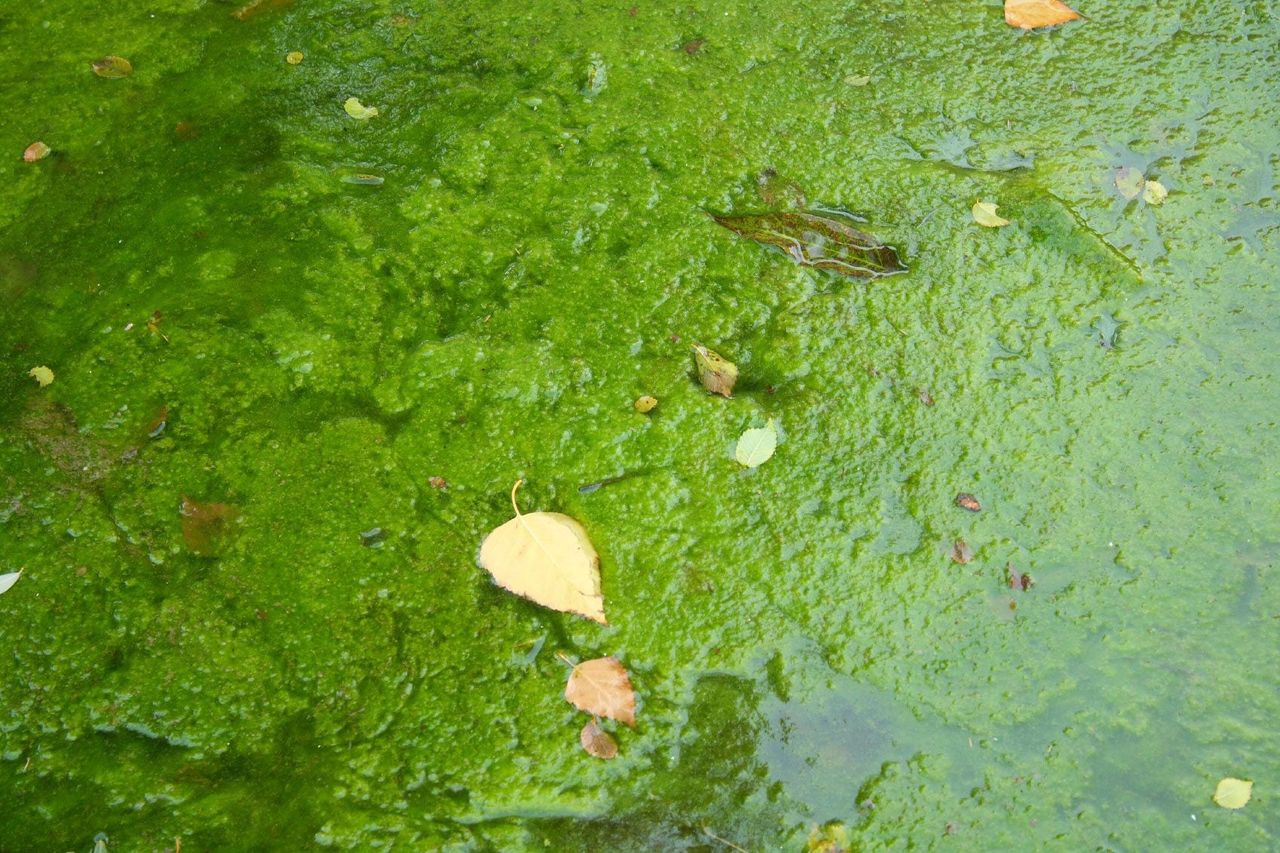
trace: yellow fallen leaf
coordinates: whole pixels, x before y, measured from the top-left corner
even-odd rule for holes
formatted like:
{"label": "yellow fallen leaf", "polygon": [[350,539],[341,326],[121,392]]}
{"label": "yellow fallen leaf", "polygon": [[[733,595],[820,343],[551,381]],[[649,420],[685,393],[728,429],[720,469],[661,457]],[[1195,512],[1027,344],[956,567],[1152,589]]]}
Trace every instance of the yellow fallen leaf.
{"label": "yellow fallen leaf", "polygon": [[1157,180],[1147,180],[1144,186],[1143,195],[1144,201],[1152,205],[1159,205],[1163,203],[1168,195],[1168,190]]}
{"label": "yellow fallen leaf", "polygon": [[1239,809],[1244,807],[1251,798],[1252,781],[1243,780],[1231,777],[1226,777],[1219,782],[1213,796],[1214,802],[1221,807],[1229,809]]}
{"label": "yellow fallen leaf", "polygon": [[976,201],[972,208],[972,217],[977,224],[986,227],[1002,227],[1010,224],[1010,220],[998,216],[996,212],[998,205],[988,202]]}
{"label": "yellow fallen leaf", "polygon": [[379,111],[376,107],[363,105],[357,97],[349,97],[344,103],[344,109],[348,115],[357,120],[366,120],[378,115]]}
{"label": "yellow fallen leaf", "polygon": [[605,657],[582,662],[573,667],[565,689],[565,699],[578,708],[592,714],[617,720],[631,727],[635,726],[635,696],[627,672],[620,662],[614,657]]}
{"label": "yellow fallen leaf", "polygon": [[732,391],[738,377],[738,368],[720,355],[700,344],[694,344],[693,349],[700,382],[708,392],[721,395],[727,398],[732,397]]}
{"label": "yellow fallen leaf", "polygon": [[492,531],[481,544],[478,565],[488,571],[500,586],[546,607],[587,617],[606,625],[599,571],[599,558],[584,529],[576,520],[564,514],[549,512],[521,513],[515,501],[516,492],[524,480],[517,480],[510,494],[515,517]]}
{"label": "yellow fallen leaf", "polygon": [[36,381],[41,388],[46,387],[54,381],[55,376],[53,371],[46,366],[41,365],[32,368],[28,371],[28,375]]}
{"label": "yellow fallen leaf", "polygon": [[289,51],[286,55],[285,59],[288,64],[295,65],[302,63],[305,57],[303,53],[299,51]]}
{"label": "yellow fallen leaf", "polygon": [[1080,15],[1060,0],[1005,0],[1004,9],[1006,22],[1011,26],[1022,29],[1031,29],[1054,26],[1078,19]]}
{"label": "yellow fallen leaf", "polygon": [[636,411],[645,414],[651,412],[658,404],[658,400],[652,396],[648,395],[643,395],[636,399],[633,405]]}
{"label": "yellow fallen leaf", "polygon": [[92,62],[91,66],[94,74],[104,79],[121,79],[129,76],[134,72],[131,63],[123,57],[109,55],[100,58]]}
{"label": "yellow fallen leaf", "polygon": [[774,421],[770,418],[765,427],[748,429],[739,438],[735,451],[735,458],[742,465],[749,468],[755,468],[772,457],[775,451],[778,437]]}
{"label": "yellow fallen leaf", "polygon": [[611,735],[601,729],[597,721],[593,719],[585,724],[580,733],[580,741],[584,750],[589,754],[595,757],[608,760],[616,757],[618,753],[617,743]]}

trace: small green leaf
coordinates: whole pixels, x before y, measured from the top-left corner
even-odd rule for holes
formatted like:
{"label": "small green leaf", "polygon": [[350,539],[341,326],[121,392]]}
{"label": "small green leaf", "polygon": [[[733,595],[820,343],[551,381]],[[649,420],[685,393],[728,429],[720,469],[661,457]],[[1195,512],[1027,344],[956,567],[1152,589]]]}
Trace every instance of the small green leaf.
{"label": "small green leaf", "polygon": [[736,460],[745,467],[752,468],[757,467],[772,457],[775,451],[777,443],[777,431],[773,420],[769,420],[765,427],[748,429],[739,438],[735,453]]}
{"label": "small green leaf", "polygon": [[349,97],[344,103],[344,109],[349,116],[358,120],[367,120],[379,114],[377,107],[363,105],[357,97]]}
{"label": "small green leaf", "polygon": [[872,278],[890,275],[906,271],[893,248],[871,235],[856,229],[844,221],[840,214],[796,211],[735,216],[712,216],[718,224],[750,240],[781,249],[799,264],[852,277]]}

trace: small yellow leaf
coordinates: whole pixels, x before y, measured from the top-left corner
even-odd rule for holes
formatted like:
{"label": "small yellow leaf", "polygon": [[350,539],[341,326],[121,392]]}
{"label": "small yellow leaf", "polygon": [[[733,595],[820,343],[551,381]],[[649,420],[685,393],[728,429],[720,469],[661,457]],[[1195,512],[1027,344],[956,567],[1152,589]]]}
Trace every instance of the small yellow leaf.
{"label": "small yellow leaf", "polygon": [[551,609],[578,614],[606,625],[599,571],[599,558],[584,529],[575,519],[559,513],[545,512],[520,513],[515,501],[516,491],[524,481],[518,480],[513,487],[511,497],[515,517],[492,531],[482,543],[478,563],[504,588]]}
{"label": "small yellow leaf", "polygon": [[1011,26],[1022,29],[1031,29],[1054,26],[1074,20],[1079,19],[1080,15],[1060,0],[1005,0],[1004,8],[1005,20]]}
{"label": "small yellow leaf", "polygon": [[615,657],[605,657],[581,662],[573,668],[565,689],[565,699],[578,708],[592,714],[617,720],[631,727],[635,726],[635,696],[628,674],[622,664]]}
{"label": "small yellow leaf", "polygon": [[303,53],[299,51],[292,51],[286,54],[285,61],[291,65],[297,65],[303,62],[304,58],[305,58]]}
{"label": "small yellow leaf", "polygon": [[1230,777],[1226,777],[1219,782],[1213,796],[1214,802],[1221,807],[1228,809],[1241,809],[1250,801],[1253,782]]}
{"label": "small yellow leaf", "polygon": [[777,441],[777,433],[775,424],[773,420],[769,420],[764,428],[747,429],[740,437],[736,446],[735,455],[736,460],[745,467],[754,468],[771,458],[775,452]]}
{"label": "small yellow leaf", "polygon": [[1147,180],[1144,187],[1143,198],[1148,204],[1155,205],[1160,205],[1165,201],[1168,195],[1168,190],[1157,180]]}
{"label": "small yellow leaf", "polygon": [[606,760],[615,758],[618,753],[617,743],[611,735],[601,729],[597,721],[593,719],[584,725],[580,733],[580,741],[584,750],[592,756]]}
{"label": "small yellow leaf", "polygon": [[41,388],[46,387],[54,381],[55,376],[53,371],[46,366],[41,365],[32,368],[28,371],[28,375],[36,381]]}
{"label": "small yellow leaf", "polygon": [[860,87],[868,85],[872,79],[870,75],[849,75],[844,78],[844,82],[851,86]]}
{"label": "small yellow leaf", "polygon": [[715,352],[699,344],[694,344],[693,347],[699,379],[702,385],[708,392],[721,395],[727,398],[732,397],[732,391],[738,377],[738,370],[736,366]]}
{"label": "small yellow leaf", "polygon": [[1009,225],[1010,221],[999,216],[996,212],[998,205],[988,202],[976,201],[972,208],[972,216],[975,222],[981,226],[994,228]]}
{"label": "small yellow leaf", "polygon": [[131,63],[123,57],[109,55],[96,60],[92,64],[93,73],[101,78],[110,79],[118,79],[130,76],[134,72]]}
{"label": "small yellow leaf", "polygon": [[348,115],[357,120],[367,120],[379,114],[378,108],[371,106],[365,106],[355,97],[349,97],[344,103],[344,109]]}
{"label": "small yellow leaf", "polygon": [[642,413],[650,413],[658,404],[658,400],[650,395],[643,395],[635,400],[633,405],[636,411]]}

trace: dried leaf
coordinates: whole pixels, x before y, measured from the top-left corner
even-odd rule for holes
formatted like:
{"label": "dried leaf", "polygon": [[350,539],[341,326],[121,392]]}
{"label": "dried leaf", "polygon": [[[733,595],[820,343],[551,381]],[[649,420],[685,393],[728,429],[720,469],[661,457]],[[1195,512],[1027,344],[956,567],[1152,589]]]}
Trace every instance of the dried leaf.
{"label": "dried leaf", "polygon": [[37,162],[48,156],[51,152],[51,148],[42,141],[37,141],[30,144],[23,152],[23,161],[30,163]]}
{"label": "dried leaf", "polygon": [[28,375],[36,381],[41,388],[46,387],[54,381],[55,375],[53,371],[46,366],[41,365],[32,368],[28,371]]}
{"label": "dried leaf", "polygon": [[999,216],[996,212],[998,205],[988,202],[976,201],[972,208],[972,216],[975,222],[981,226],[993,228],[1009,225],[1011,221]]}
{"label": "dried leaf", "polygon": [[377,107],[363,105],[357,97],[349,97],[344,103],[344,109],[349,116],[358,120],[367,120],[379,114]]}
{"label": "dried leaf", "polygon": [[286,54],[285,59],[286,62],[291,65],[299,65],[304,61],[305,55],[300,51],[291,51]]}
{"label": "dried leaf", "polygon": [[598,556],[582,526],[573,518],[559,513],[543,512],[520,513],[514,495],[524,480],[517,480],[510,494],[515,517],[489,533],[481,545],[479,563],[501,587],[551,609],[578,614],[606,625],[601,590]]}
{"label": "dried leaf", "polygon": [[206,557],[220,556],[234,531],[233,526],[240,516],[239,508],[232,504],[213,502],[204,503],[194,501],[184,496],[181,500],[180,511],[182,518],[182,533],[185,544],[196,555]]}
{"label": "dried leaf", "polygon": [[974,495],[969,493],[958,493],[955,498],[955,505],[963,509],[973,512],[979,512],[982,508],[980,503]]}
{"label": "dried leaf", "polygon": [[615,758],[618,753],[617,743],[611,735],[601,729],[596,720],[592,719],[582,729],[580,733],[580,741],[584,750],[592,756],[606,760]]}
{"label": "dried leaf", "polygon": [[721,395],[727,398],[732,397],[732,391],[738,377],[738,370],[736,365],[701,344],[694,344],[693,349],[700,383],[708,392]]}
{"label": "dried leaf", "polygon": [[1004,10],[1006,22],[1011,26],[1022,29],[1031,29],[1054,26],[1074,20],[1079,19],[1080,15],[1060,0],[1005,0]]}
{"label": "dried leaf", "polygon": [[582,662],[574,667],[569,677],[564,694],[567,701],[579,709],[595,715],[614,719],[631,727],[635,726],[635,696],[627,672],[620,662],[614,657],[605,657]]}
{"label": "dried leaf", "polygon": [[0,594],[7,592],[16,583],[23,573],[24,569],[20,569],[19,571],[0,575]]}
{"label": "dried leaf", "polygon": [[1126,200],[1133,200],[1141,194],[1145,185],[1145,179],[1143,174],[1140,170],[1130,167],[1121,167],[1115,170],[1114,183],[1117,189]]}
{"label": "dried leaf", "polygon": [[743,432],[738,441],[735,452],[735,459],[745,467],[754,468],[771,458],[775,451],[777,442],[777,433],[775,424],[773,420],[769,420],[765,427],[749,429]]}
{"label": "dried leaf", "polygon": [[118,79],[130,76],[134,72],[131,63],[123,57],[108,55],[95,60],[92,64],[93,73],[101,78],[110,79]]}
{"label": "dried leaf", "polygon": [[1006,578],[1008,586],[1012,589],[1024,591],[1028,591],[1034,584],[1034,582],[1029,574],[1023,574],[1018,572],[1011,562],[1006,565]]}
{"label": "dried leaf", "polygon": [[643,395],[635,400],[633,406],[636,411],[642,413],[650,413],[658,404],[658,400],[650,395]]}
{"label": "dried leaf", "polygon": [[963,565],[970,563],[973,558],[973,553],[972,549],[963,538],[958,538],[954,541],[951,553],[951,559],[956,563]]}
{"label": "dried leaf", "polygon": [[824,270],[851,277],[881,277],[906,271],[894,249],[877,238],[852,227],[838,213],[795,211],[736,216],[712,216],[717,223],[747,239],[780,249],[802,265]]}
{"label": "dried leaf", "polygon": [[1219,782],[1213,796],[1214,802],[1221,807],[1228,809],[1241,809],[1250,801],[1253,782],[1230,777],[1226,777]]}
{"label": "dried leaf", "polygon": [[1146,203],[1153,205],[1160,205],[1165,201],[1168,195],[1168,190],[1157,180],[1147,180],[1144,185],[1143,198]]}
{"label": "dried leaf", "polygon": [[250,0],[230,14],[239,21],[247,21],[262,13],[285,7],[291,4],[293,0]]}

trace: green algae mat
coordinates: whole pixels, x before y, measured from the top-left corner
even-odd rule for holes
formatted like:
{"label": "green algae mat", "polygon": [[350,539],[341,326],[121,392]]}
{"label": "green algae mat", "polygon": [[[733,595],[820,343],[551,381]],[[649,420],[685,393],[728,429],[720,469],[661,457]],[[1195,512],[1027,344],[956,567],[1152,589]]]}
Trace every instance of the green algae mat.
{"label": "green algae mat", "polygon": [[[1025,32],[1006,23],[999,2],[7,2],[0,7],[0,850],[1268,850],[1280,845],[1280,29],[1268,4],[1222,0],[1178,4],[1078,0],[1082,20]],[[607,624],[557,611],[506,591],[477,563],[488,532],[525,513],[576,519],[596,551]],[[613,657],[635,691],[635,726],[591,717],[564,699],[571,664]],[[737,366],[731,396],[707,393],[692,348],[697,343]]]}

